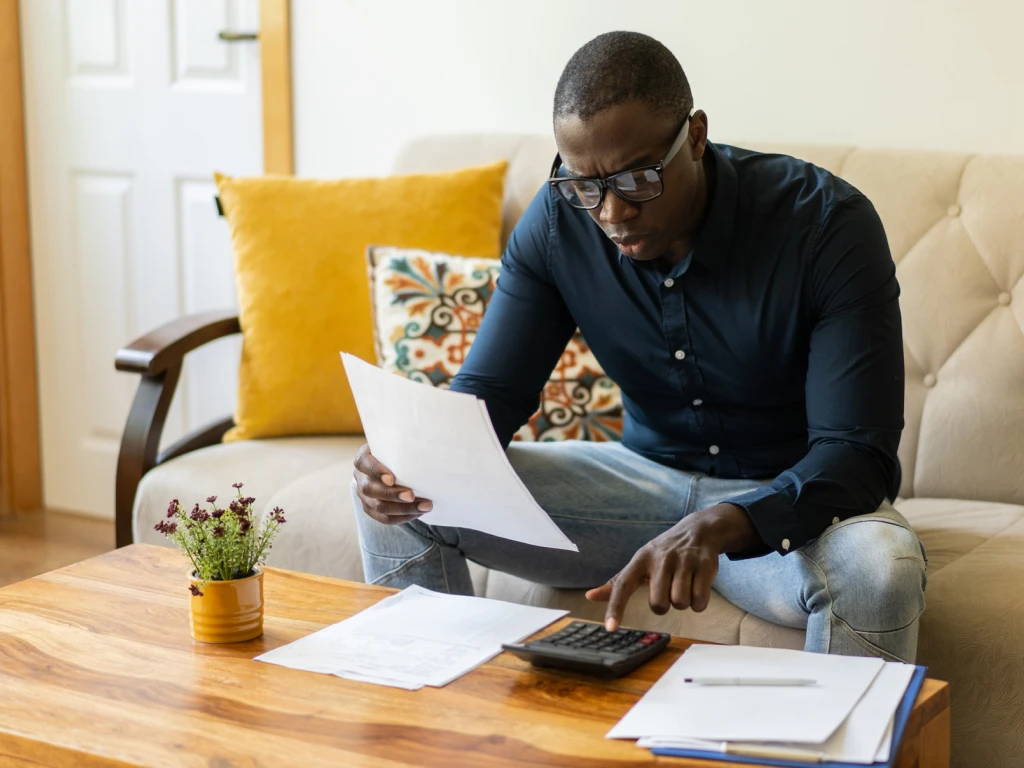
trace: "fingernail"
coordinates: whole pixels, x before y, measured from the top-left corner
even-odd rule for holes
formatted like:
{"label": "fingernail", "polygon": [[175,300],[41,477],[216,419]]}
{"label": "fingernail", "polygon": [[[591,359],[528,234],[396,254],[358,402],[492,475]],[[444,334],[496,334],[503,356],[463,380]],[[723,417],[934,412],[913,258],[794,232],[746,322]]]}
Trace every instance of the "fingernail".
{"label": "fingernail", "polygon": [[613,619],[607,619],[605,625],[606,631],[613,632],[617,630],[616,623]]}
{"label": "fingernail", "polygon": [[399,499],[403,501],[410,502],[414,500],[415,498],[414,494],[410,491],[405,491],[399,494]]}
{"label": "fingernail", "polygon": [[389,474],[385,474],[381,476],[381,480],[384,484],[388,486],[392,486],[395,480],[393,475]]}
{"label": "fingernail", "polygon": [[431,511],[433,505],[429,502],[421,502],[417,507],[418,510],[425,513]]}

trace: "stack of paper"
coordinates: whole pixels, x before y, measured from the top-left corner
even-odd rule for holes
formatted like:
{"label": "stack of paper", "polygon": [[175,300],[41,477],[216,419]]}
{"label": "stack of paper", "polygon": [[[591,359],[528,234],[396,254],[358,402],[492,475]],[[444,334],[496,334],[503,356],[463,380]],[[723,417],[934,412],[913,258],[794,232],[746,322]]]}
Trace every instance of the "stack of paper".
{"label": "stack of paper", "polygon": [[[913,665],[883,662],[879,659],[832,656],[787,650],[730,646],[693,645],[606,736],[610,738],[634,738],[643,748],[671,748],[813,762],[826,761],[865,764],[888,760],[892,735],[893,717],[914,672]],[[685,682],[686,678],[811,678],[817,684],[806,686],[699,685]]]}
{"label": "stack of paper", "polygon": [[345,678],[415,690],[423,686],[443,686],[498,654],[502,643],[518,642],[565,615],[567,611],[518,605],[489,599],[441,594],[412,585],[350,618],[260,656],[256,660],[296,669],[332,674]]}
{"label": "stack of paper", "polygon": [[472,395],[435,388],[386,372],[349,354],[341,354],[368,444],[375,458],[394,473],[400,483],[433,502],[433,510],[419,518],[424,523],[437,526],[462,527],[537,546],[579,551],[529,493],[509,462],[490,421],[485,403]]}

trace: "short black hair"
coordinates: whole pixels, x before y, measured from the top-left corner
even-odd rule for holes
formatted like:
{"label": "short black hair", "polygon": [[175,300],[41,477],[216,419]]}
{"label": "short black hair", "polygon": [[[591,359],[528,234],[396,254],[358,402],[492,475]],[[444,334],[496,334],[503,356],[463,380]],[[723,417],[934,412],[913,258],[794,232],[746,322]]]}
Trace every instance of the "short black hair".
{"label": "short black hair", "polygon": [[555,90],[553,118],[577,116],[585,122],[606,108],[634,100],[639,101],[662,113],[673,116],[681,123],[693,108],[692,92],[682,66],[670,50],[654,38],[637,32],[613,31],[598,36],[577,50],[563,70]]}

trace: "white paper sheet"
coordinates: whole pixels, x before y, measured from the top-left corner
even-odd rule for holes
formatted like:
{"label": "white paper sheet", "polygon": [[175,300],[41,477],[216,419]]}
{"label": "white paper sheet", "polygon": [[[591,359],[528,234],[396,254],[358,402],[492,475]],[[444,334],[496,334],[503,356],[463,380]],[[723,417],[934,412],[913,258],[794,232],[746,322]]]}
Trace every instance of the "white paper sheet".
{"label": "white paper sheet", "polygon": [[412,586],[347,619],[294,642],[260,655],[256,660],[296,669],[332,674],[347,678],[412,689],[425,685],[442,686],[497,655],[503,643],[517,642],[565,615],[568,611],[526,606],[481,598],[447,595]]}
{"label": "white paper sheet", "polygon": [[344,352],[342,357],[363,427],[374,456],[394,473],[400,483],[433,502],[433,510],[420,518],[425,524],[472,529],[531,545],[578,551],[531,495],[510,465],[490,422],[484,403],[471,395],[439,389],[389,373]]}
{"label": "white paper sheet", "polygon": [[[655,736],[669,738],[708,739],[718,741],[788,742],[819,745],[838,729],[879,673],[884,663],[881,659],[833,656],[781,649],[734,646],[695,645],[689,648],[608,734],[608,738],[639,738]],[[699,686],[683,682],[684,678],[700,676],[733,677],[790,677],[813,678],[819,682],[814,686],[784,687]]]}
{"label": "white paper sheet", "polygon": [[[744,746],[753,747],[760,746],[793,748],[822,753],[827,761],[867,764],[887,760],[892,736],[893,715],[907,689],[914,670],[913,665],[898,663],[886,663],[867,691],[833,735],[819,746],[815,745],[769,742],[762,744],[746,742]],[[677,739],[651,737],[638,740],[638,746],[646,748],[660,747],[720,751],[723,742],[704,739]]]}
{"label": "white paper sheet", "polygon": [[894,718],[890,718],[888,725],[875,757],[875,762],[889,762],[892,744],[894,732]]}

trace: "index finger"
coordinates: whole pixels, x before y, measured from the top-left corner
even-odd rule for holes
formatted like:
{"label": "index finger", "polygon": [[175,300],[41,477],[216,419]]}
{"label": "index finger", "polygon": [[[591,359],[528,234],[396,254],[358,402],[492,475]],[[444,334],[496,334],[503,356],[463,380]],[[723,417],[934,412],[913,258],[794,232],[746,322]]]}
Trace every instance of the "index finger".
{"label": "index finger", "polygon": [[364,444],[358,453],[354,462],[356,469],[373,478],[379,480],[387,486],[393,486],[395,481],[394,474],[373,457],[368,444]]}
{"label": "index finger", "polygon": [[629,599],[642,583],[646,575],[646,568],[642,561],[632,561],[616,576],[612,580],[612,591],[606,612],[605,625],[607,631],[614,632],[619,628],[622,616]]}

